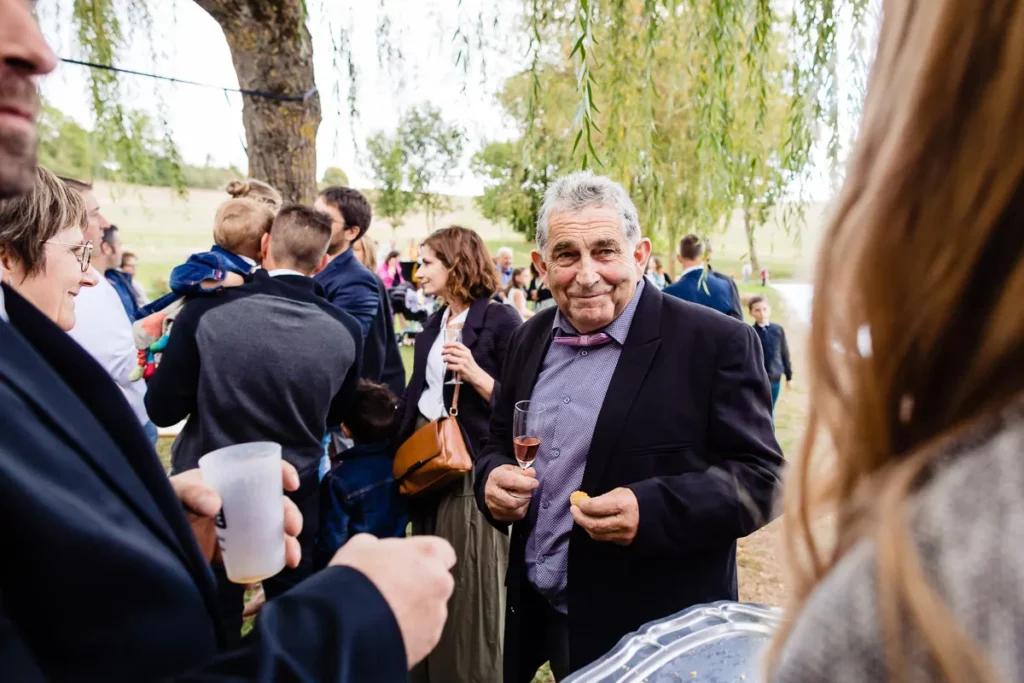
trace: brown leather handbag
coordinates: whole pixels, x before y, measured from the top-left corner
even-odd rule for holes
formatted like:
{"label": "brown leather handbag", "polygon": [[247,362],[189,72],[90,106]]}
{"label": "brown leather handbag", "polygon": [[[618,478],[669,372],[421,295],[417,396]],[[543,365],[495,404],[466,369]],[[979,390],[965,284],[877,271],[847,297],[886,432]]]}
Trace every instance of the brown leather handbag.
{"label": "brown leather handbag", "polygon": [[457,420],[459,391],[462,384],[456,384],[454,391],[453,402],[448,416],[431,421],[414,432],[399,448],[393,460],[393,472],[395,480],[399,482],[401,494],[408,496],[417,496],[437,491],[471,471],[473,467],[472,458]]}

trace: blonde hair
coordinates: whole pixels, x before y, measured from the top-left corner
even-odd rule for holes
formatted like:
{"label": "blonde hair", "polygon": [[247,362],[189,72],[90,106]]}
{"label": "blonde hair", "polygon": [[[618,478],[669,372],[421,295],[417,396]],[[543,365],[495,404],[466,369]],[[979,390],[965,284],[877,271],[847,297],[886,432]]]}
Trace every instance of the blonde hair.
{"label": "blonde hair", "polygon": [[283,203],[283,198],[279,191],[268,183],[255,179],[248,179],[243,181],[239,180],[233,181],[228,184],[225,191],[234,198],[247,198],[269,205],[275,213],[280,209]]}
{"label": "blonde hair", "polygon": [[[910,530],[910,499],[939,459],[942,445],[990,417],[1024,391],[1024,315],[1024,244],[1019,223],[1024,212],[1024,145],[1018,144],[1024,115],[1024,2],[1005,0],[977,3],[954,0],[888,0],[857,144],[818,261],[810,343],[811,389],[808,433],[786,486],[784,540],[791,573],[788,615],[776,637],[768,666],[774,666],[809,595],[859,541],[875,545],[878,611],[890,680],[905,680],[910,670],[905,650],[908,634],[924,648],[941,680],[997,680],[991,664],[959,624],[927,576]],[[821,512],[835,513],[835,542],[824,547],[810,528]]]}
{"label": "blonde hair", "polygon": [[365,235],[351,246],[354,250],[359,245],[361,245],[361,252],[362,256],[361,261],[371,272],[377,273],[377,261],[376,252],[378,245],[369,235]]}
{"label": "blonde hair", "polygon": [[46,262],[45,243],[67,228],[76,226],[84,229],[87,223],[84,202],[80,195],[50,171],[40,166],[36,171],[35,181],[29,192],[11,198],[0,200],[0,251],[11,255],[17,259],[27,276],[35,274],[45,269]]}
{"label": "blonde hair", "polygon": [[215,243],[225,250],[257,260],[260,256],[262,236],[269,232],[273,223],[275,214],[267,204],[248,199],[231,199],[221,204],[215,215],[213,233]]}

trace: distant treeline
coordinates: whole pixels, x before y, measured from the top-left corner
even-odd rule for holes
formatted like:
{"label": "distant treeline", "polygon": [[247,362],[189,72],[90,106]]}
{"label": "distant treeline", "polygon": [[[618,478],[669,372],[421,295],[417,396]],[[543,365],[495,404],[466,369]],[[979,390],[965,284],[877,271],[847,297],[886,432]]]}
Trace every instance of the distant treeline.
{"label": "distant treeline", "polygon": [[130,144],[116,145],[110,151],[107,145],[100,144],[95,133],[86,129],[54,107],[44,102],[39,122],[39,153],[40,163],[59,175],[86,180],[119,180],[147,186],[204,188],[209,189],[223,188],[229,181],[245,177],[242,171],[234,167],[222,168],[210,165],[198,166],[183,163],[171,138],[158,132],[148,114],[137,111],[126,112],[126,126],[131,134]]}

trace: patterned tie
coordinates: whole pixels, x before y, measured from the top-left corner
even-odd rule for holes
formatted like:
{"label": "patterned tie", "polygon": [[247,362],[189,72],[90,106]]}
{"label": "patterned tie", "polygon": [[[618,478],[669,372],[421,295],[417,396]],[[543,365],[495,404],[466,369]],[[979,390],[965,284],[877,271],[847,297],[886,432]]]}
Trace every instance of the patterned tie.
{"label": "patterned tie", "polygon": [[610,343],[613,340],[611,336],[603,332],[574,336],[556,336],[553,340],[554,343],[577,348],[584,348],[600,346]]}

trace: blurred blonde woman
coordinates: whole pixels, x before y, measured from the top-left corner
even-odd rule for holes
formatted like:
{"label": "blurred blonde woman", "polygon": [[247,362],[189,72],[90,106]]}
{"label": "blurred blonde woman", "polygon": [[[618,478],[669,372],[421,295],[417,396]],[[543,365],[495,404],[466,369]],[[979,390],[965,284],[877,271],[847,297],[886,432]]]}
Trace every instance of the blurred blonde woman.
{"label": "blurred blonde woman", "polygon": [[[810,348],[811,384],[809,431],[800,460],[793,465],[785,494],[786,546],[792,570],[790,603],[768,665],[775,683],[906,681],[1024,681],[1024,394],[1024,143],[1024,1],[888,0],[859,135],[842,192],[819,254]],[[824,512],[834,513],[836,535],[830,544],[815,537],[811,524],[827,522]]]}
{"label": "blurred blonde woman", "polygon": [[377,272],[377,259],[376,255],[378,246],[376,242],[368,235],[364,233],[363,237],[352,244],[352,249],[357,260],[358,260],[372,272]]}

